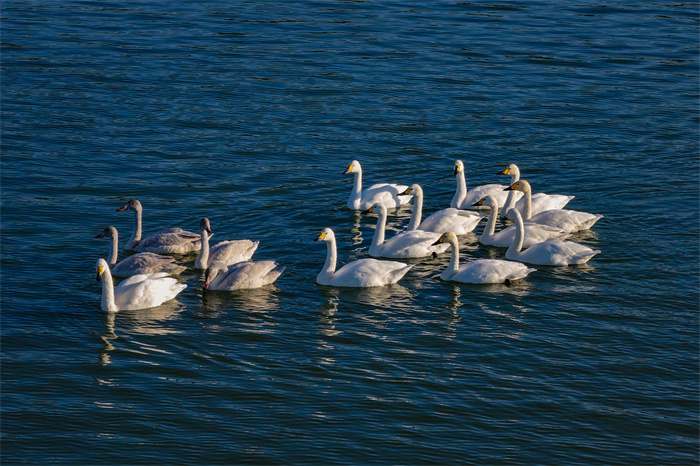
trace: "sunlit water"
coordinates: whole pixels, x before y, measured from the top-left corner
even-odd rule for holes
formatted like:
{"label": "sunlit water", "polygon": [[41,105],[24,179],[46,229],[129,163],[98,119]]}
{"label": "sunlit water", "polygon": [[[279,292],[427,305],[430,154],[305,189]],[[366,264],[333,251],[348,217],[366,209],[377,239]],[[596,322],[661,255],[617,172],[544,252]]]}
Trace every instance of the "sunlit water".
{"label": "sunlit water", "polygon": [[[698,4],[649,2],[434,2],[428,7],[415,2],[52,2],[8,0],[2,8],[2,460],[8,463],[371,463],[698,464]],[[409,261],[417,264],[399,284],[381,289],[339,289],[317,286],[314,280],[325,259],[325,245],[312,242],[323,226],[336,230],[340,263],[366,256],[377,218],[344,209],[353,181],[341,173],[354,158],[362,162],[367,184],[386,181],[424,186],[426,214],[448,206],[456,185],[451,171],[456,158],[465,161],[468,185],[508,182],[494,174],[514,161],[537,191],[576,195],[569,208],[605,215],[592,229],[572,239],[602,251],[588,265],[564,268],[540,267],[525,280],[511,285],[458,285],[439,280],[449,257]],[[92,238],[109,224],[118,227],[123,245],[132,229],[132,213],[114,211],[131,197],[143,202],[145,233],[170,225],[196,231],[200,217],[210,217],[216,240],[247,238],[261,241],[255,259],[275,259],[288,268],[273,287],[239,292],[203,292],[201,275],[191,268],[180,277],[189,286],[176,300],[154,309],[106,314],[99,310],[100,286],[94,279],[94,260],[107,254],[109,242]],[[482,225],[461,244],[462,259],[503,256],[504,250],[477,244]],[[403,208],[389,216],[389,235],[406,228],[411,208]],[[191,267],[194,256],[178,258]]]}

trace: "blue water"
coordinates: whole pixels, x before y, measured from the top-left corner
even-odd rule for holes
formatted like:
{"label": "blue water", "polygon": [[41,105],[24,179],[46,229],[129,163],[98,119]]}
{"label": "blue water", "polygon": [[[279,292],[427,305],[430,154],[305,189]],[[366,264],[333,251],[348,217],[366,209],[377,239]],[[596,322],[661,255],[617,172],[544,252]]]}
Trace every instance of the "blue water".
{"label": "blue water", "polygon": [[[697,464],[700,403],[699,362],[698,3],[600,1],[410,2],[391,1],[203,2],[6,1],[2,9],[2,197],[1,458],[3,463],[134,464],[310,464]],[[341,173],[354,158],[362,162],[366,182],[421,183],[425,192],[425,214],[448,206],[455,189],[453,161],[465,161],[468,186],[508,182],[494,174],[515,162],[537,191],[575,195],[568,208],[605,215],[592,229],[572,239],[602,251],[583,267],[543,267],[514,285],[460,285],[439,280],[449,257],[420,260],[400,284],[382,289],[340,289],[318,286],[314,280],[325,259],[325,246],[312,241],[324,226],[336,230],[341,263],[366,256],[377,218],[344,209],[353,181]],[[107,254],[108,242],[92,238],[109,224],[118,228],[123,246],[132,228],[132,214],[114,210],[132,197],[142,200],[145,233],[170,225],[196,231],[200,217],[210,217],[216,240],[247,238],[261,241],[255,259],[275,259],[288,268],[273,287],[241,292],[204,292],[202,275],[191,268],[179,278],[189,286],[176,300],[154,309],[107,314],[100,311],[100,285],[94,281],[94,262]],[[503,256],[504,250],[478,245],[481,226],[461,244],[462,260]],[[406,227],[410,207],[389,216],[390,235]],[[191,267],[194,256],[177,258]]]}

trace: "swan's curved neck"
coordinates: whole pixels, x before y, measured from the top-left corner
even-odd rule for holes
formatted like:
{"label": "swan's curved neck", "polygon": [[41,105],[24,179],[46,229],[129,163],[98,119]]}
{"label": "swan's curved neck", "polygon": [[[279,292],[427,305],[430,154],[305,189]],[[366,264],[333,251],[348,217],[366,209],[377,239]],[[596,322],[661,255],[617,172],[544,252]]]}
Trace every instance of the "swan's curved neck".
{"label": "swan's curved neck", "polygon": [[112,276],[110,271],[107,267],[103,272],[101,276],[102,288],[101,309],[106,312],[117,312],[118,310],[116,306],[115,301],[114,285]]}
{"label": "swan's curved neck", "polygon": [[530,219],[532,215],[532,203],[531,188],[527,186],[524,192],[525,200],[524,212],[523,210],[522,215],[525,222]]}
{"label": "swan's curved neck", "polygon": [[134,229],[132,234],[130,238],[127,243],[126,248],[129,249],[133,249],[138,243],[141,239],[142,235],[142,209],[138,209],[134,211],[135,217]]}
{"label": "swan's curved neck", "polygon": [[350,196],[349,200],[349,204],[353,204],[353,208],[358,209],[361,198],[362,184],[362,172],[360,171],[355,173],[354,174],[354,180],[353,189]]}
{"label": "swan's curved neck", "polygon": [[110,267],[114,266],[117,262],[118,256],[118,238],[117,234],[113,231],[111,245],[111,249],[107,260]]}
{"label": "swan's curved neck", "polygon": [[509,255],[518,254],[521,250],[523,245],[524,239],[524,224],[521,216],[517,214],[513,220],[516,228],[516,233],[514,237],[513,241],[506,252],[506,258]]}
{"label": "swan's curved neck", "polygon": [[376,227],[375,232],[372,239],[371,248],[377,247],[384,243],[385,239],[385,233],[387,216],[387,212],[386,208],[382,204],[379,214]]}
{"label": "swan's curved neck", "polygon": [[497,214],[497,206],[492,204],[490,207],[489,216],[486,224],[481,235],[481,239],[489,238],[494,236],[495,232],[495,226]]}
{"label": "swan's curved neck", "polygon": [[337,248],[335,238],[333,240],[327,242],[327,255],[325,263],[320,273],[322,275],[328,278],[331,278],[335,272],[337,265]]}
{"label": "swan's curved neck", "polygon": [[201,248],[199,253],[195,262],[195,267],[199,269],[206,269],[208,265],[209,259],[209,251],[210,253],[209,245],[209,241],[210,237],[206,230],[202,229],[200,233],[201,239]]}
{"label": "swan's curved neck", "polygon": [[[513,190],[509,190],[506,200],[500,212],[500,217],[505,218],[508,211],[515,206],[515,200],[516,192]],[[515,183],[520,179],[520,172],[516,169],[512,169],[510,184],[511,186]]]}
{"label": "swan's curved neck", "polygon": [[451,254],[450,261],[446,269],[443,274],[450,277],[454,276],[457,272],[459,267],[459,247],[456,238],[452,236],[448,236],[447,241],[451,246]]}
{"label": "swan's curved neck", "polygon": [[417,229],[420,224],[422,218],[423,196],[422,192],[417,190],[414,194],[414,201],[412,215],[408,226],[406,231],[412,231]]}
{"label": "swan's curved neck", "polygon": [[450,206],[456,208],[460,208],[462,200],[466,197],[467,193],[467,188],[465,176],[463,169],[457,175],[455,175],[457,185],[455,194],[452,200]]}

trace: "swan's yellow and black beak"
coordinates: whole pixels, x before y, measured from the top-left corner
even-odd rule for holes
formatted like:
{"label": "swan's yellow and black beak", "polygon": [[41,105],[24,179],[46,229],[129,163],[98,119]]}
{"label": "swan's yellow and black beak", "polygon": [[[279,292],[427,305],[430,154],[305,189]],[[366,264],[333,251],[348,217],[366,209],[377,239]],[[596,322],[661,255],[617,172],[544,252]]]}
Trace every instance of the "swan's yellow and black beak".
{"label": "swan's yellow and black beak", "polygon": [[341,174],[351,174],[354,167],[354,165],[352,164],[348,166],[348,168]]}
{"label": "swan's yellow and black beak", "polygon": [[362,214],[366,214],[373,213],[374,209],[375,209],[376,205],[375,205],[366,210],[361,212]]}
{"label": "swan's yellow and black beak", "polygon": [[478,201],[472,204],[472,206],[482,206],[484,204],[485,198],[483,198]]}
{"label": "swan's yellow and black beak", "polygon": [[98,266],[100,267],[97,267],[96,281],[100,282],[101,281],[101,277],[104,272],[104,267],[102,266]]}
{"label": "swan's yellow and black beak", "polygon": [[326,232],[322,232],[314,241],[324,241],[326,236]]}
{"label": "swan's yellow and black beak", "polygon": [[411,195],[411,188],[407,188],[405,191],[398,193],[398,195]]}
{"label": "swan's yellow and black beak", "polygon": [[510,174],[510,167],[506,167],[503,171],[496,173],[496,175],[506,175]]}
{"label": "swan's yellow and black beak", "polygon": [[444,243],[445,239],[447,235],[447,233],[445,233],[441,235],[441,236],[437,241],[432,244],[432,246],[436,246],[440,244]]}
{"label": "swan's yellow and black beak", "polygon": [[461,170],[460,165],[455,165],[453,174],[455,175],[459,174]]}
{"label": "swan's yellow and black beak", "polygon": [[504,188],[504,191],[515,190],[518,185],[518,183],[517,182],[506,188]]}

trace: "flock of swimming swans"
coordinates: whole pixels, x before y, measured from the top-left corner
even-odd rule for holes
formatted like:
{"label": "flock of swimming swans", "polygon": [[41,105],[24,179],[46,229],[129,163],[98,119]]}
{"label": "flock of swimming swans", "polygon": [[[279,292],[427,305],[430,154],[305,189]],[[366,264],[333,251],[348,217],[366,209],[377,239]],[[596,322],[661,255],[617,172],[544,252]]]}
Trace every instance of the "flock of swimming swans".
{"label": "flock of swimming swans", "polygon": [[[486,184],[467,191],[463,162],[457,159],[454,166],[457,188],[449,208],[439,210],[422,220],[423,192],[420,185],[407,186],[389,183],[376,184],[362,190],[362,167],[356,160],[342,173],[354,175],[353,189],[347,203],[348,209],[378,214],[377,224],[368,253],[371,257],[354,260],[337,269],[337,249],[334,231],[326,227],[315,240],[327,244],[326,261],[316,279],[318,284],[341,287],[374,287],[398,283],[414,265],[391,259],[431,257],[451,250],[450,263],[440,276],[444,280],[475,284],[496,284],[522,279],[537,270],[526,265],[566,266],[585,263],[601,251],[567,240],[573,232],[590,229],[602,216],[563,208],[574,196],[539,193],[533,194],[529,181],[521,180],[518,166],[511,164],[496,175],[510,175],[510,185]],[[96,238],[112,238],[108,260],[101,258],[97,261],[97,280],[102,282],[101,309],[107,312],[143,309],[157,306],[176,297],[188,286],[171,276],[187,270],[170,255],[198,253],[194,267],[204,271],[204,290],[231,290],[257,288],[274,283],[286,269],[272,260],[252,261],[252,257],[259,243],[245,239],[210,243],[213,232],[208,218],[201,218],[198,234],[178,228],[167,228],[142,238],[142,204],[136,199],[132,199],[116,211],[133,211],[135,221],[133,231],[124,248],[134,252],[118,263],[119,239],[115,226],[106,227]],[[479,212],[487,210],[488,218],[479,239],[481,244],[506,248],[505,259],[481,259],[459,264],[459,236],[472,232],[485,217]],[[406,204],[413,200],[412,216],[406,230],[386,239],[387,210]],[[494,232],[498,215],[513,221],[513,225]],[[124,278],[115,288],[113,276]]]}

